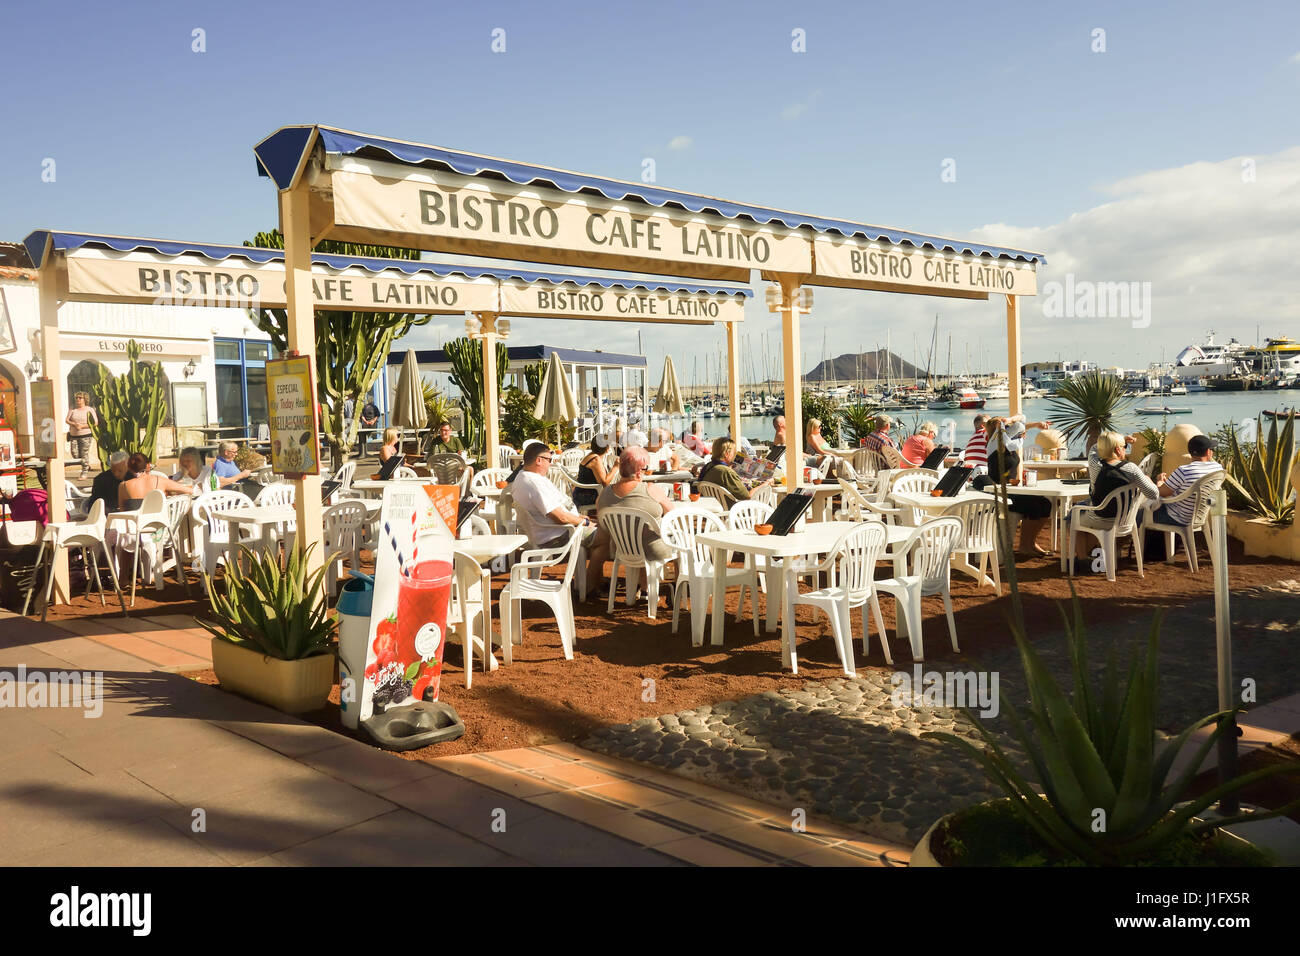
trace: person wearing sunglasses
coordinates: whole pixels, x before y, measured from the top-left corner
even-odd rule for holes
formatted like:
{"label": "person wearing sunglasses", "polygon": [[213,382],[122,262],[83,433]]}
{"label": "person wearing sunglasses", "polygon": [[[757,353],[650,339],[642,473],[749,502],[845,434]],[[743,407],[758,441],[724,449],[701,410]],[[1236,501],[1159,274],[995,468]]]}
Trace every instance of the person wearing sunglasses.
{"label": "person wearing sunglasses", "polygon": [[524,449],[522,466],[510,484],[510,491],[522,531],[527,534],[532,548],[544,547],[566,537],[568,526],[578,526],[595,530],[590,521],[583,516],[569,509],[570,500],[546,477],[553,460],[551,448],[536,442]]}

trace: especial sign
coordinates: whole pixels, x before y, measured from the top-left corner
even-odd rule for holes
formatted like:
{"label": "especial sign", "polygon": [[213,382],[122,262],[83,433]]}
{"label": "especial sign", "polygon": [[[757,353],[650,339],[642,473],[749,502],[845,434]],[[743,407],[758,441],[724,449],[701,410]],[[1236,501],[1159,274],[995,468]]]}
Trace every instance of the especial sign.
{"label": "especial sign", "polygon": [[319,429],[318,414],[311,364],[307,357],[290,357],[266,362],[266,371],[272,472],[281,475],[315,475],[320,473],[317,434]]}

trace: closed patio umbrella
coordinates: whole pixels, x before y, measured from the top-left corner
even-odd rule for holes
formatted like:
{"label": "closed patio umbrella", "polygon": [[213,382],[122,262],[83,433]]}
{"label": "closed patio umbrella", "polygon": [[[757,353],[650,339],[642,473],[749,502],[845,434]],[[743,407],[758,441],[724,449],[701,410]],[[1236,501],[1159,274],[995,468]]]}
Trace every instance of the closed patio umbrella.
{"label": "closed patio umbrella", "polygon": [[557,423],[557,438],[559,433],[558,422],[571,421],[578,417],[577,403],[568,378],[557,352],[552,352],[534,410],[533,416],[546,423]]}
{"label": "closed patio umbrella", "polygon": [[408,349],[399,374],[394,402],[393,424],[398,428],[420,429],[426,426],[428,418],[424,400],[422,383],[416,353],[413,349]]}
{"label": "closed patio umbrella", "polygon": [[663,414],[672,415],[680,415],[685,414],[685,405],[676,374],[674,364],[671,355],[666,355],[662,378],[653,406],[653,411]]}

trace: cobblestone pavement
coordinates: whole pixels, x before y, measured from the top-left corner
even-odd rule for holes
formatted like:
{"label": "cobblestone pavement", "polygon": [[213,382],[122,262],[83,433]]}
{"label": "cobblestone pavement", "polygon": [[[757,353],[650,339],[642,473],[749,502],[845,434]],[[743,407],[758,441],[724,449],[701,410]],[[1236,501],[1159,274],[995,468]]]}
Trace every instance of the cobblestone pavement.
{"label": "cobblestone pavement", "polygon": [[[763,801],[829,818],[885,839],[915,843],[939,816],[998,795],[974,760],[950,746],[919,735],[937,729],[978,741],[975,731],[958,710],[940,707],[895,707],[891,700],[894,670],[861,669],[857,678],[809,682],[802,690],[778,691],[599,729],[582,746],[647,764]],[[1234,668],[1238,686],[1245,677],[1256,681],[1259,705],[1295,692],[1300,682],[1294,642],[1300,633],[1300,584],[1233,594]],[[1171,732],[1216,709],[1214,602],[1200,602],[1166,613],[1161,631],[1159,724]],[[1027,702],[1018,652],[1011,646],[992,651],[926,661],[925,670],[997,673],[1000,698],[1021,707]],[[1114,643],[1123,662],[1132,648],[1144,648],[1152,617],[1145,616],[1089,631],[1089,658],[1095,673],[1104,669],[1107,649]],[[1034,640],[1035,649],[1068,693],[1069,665],[1062,630]],[[1006,732],[1005,706],[991,722],[995,731]],[[900,661],[899,670],[911,675],[911,664]]]}

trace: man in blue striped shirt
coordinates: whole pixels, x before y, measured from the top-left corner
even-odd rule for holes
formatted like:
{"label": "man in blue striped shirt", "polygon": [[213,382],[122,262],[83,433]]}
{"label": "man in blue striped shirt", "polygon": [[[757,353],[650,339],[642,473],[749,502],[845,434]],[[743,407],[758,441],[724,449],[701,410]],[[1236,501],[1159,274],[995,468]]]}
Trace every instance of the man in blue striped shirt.
{"label": "man in blue striped shirt", "polygon": [[[1191,437],[1188,443],[1188,452],[1192,460],[1176,469],[1172,474],[1159,476],[1157,482],[1162,499],[1172,497],[1191,487],[1198,479],[1222,470],[1220,465],[1214,461],[1215,441],[1204,434]],[[1163,504],[1154,511],[1152,518],[1155,523],[1182,525],[1191,524],[1197,502],[1190,498],[1171,504]]]}

